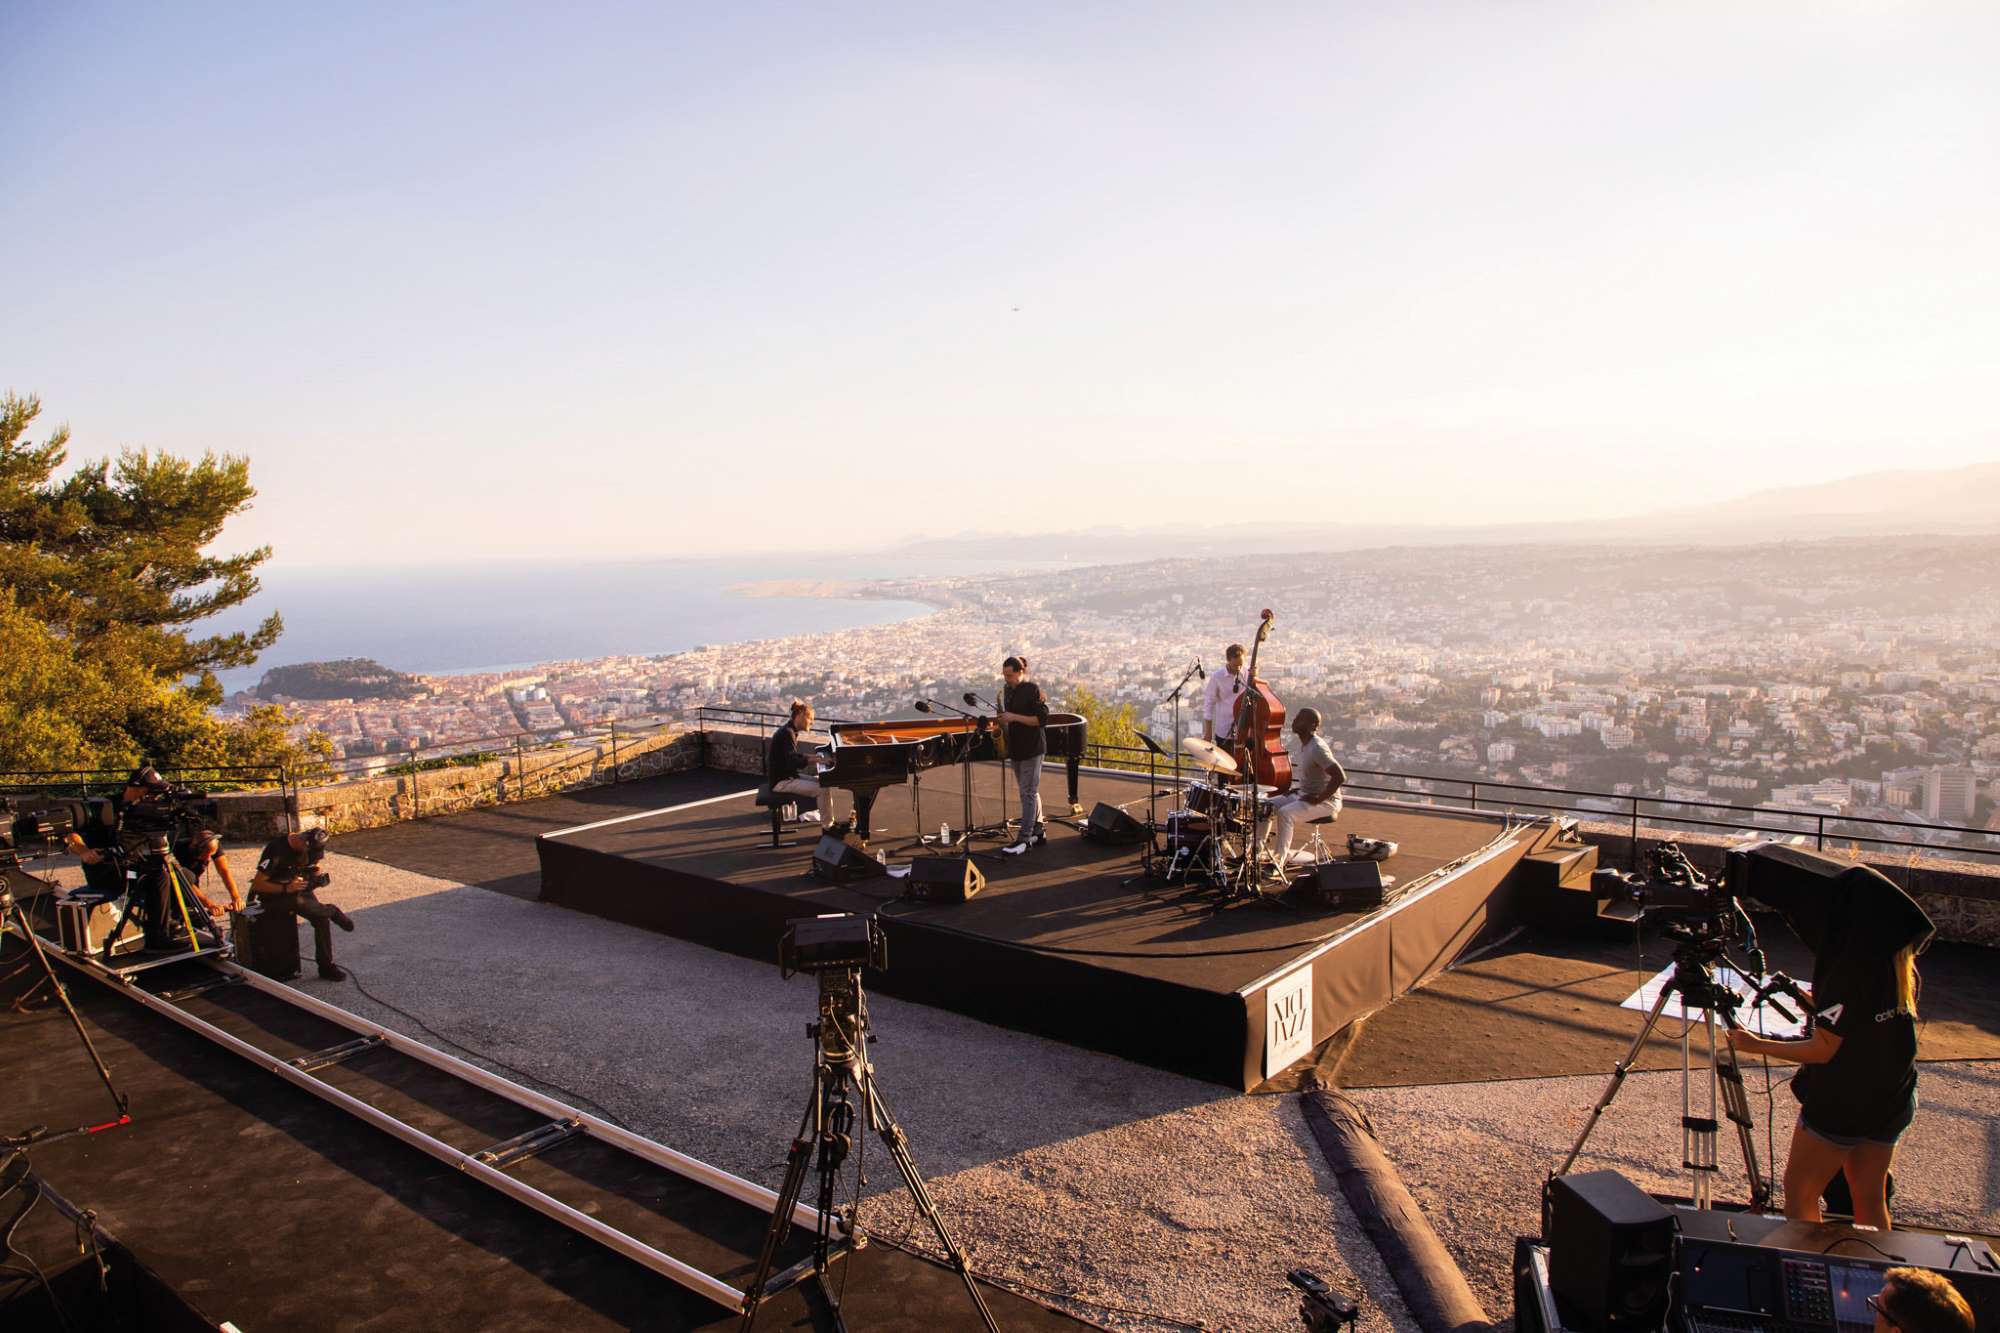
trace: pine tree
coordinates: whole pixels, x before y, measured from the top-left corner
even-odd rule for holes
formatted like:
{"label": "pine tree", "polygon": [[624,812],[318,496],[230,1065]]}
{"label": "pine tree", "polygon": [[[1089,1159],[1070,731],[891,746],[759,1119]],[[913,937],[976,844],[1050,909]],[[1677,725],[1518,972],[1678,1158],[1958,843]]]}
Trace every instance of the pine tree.
{"label": "pine tree", "polygon": [[0,395],[0,770],[116,767],[144,760],[171,766],[313,761],[330,752],[322,737],[293,744],[282,711],[266,707],[240,723],[224,725],[212,712],[223,696],[212,670],[249,664],[281,634],[282,622],[274,613],[250,633],[195,635],[193,625],[254,595],[268,547],[225,557],[205,553],[227,522],[254,497],[245,459],[207,454],[199,462],[133,451],[59,475],[67,460],[68,429],[58,426],[38,445],[27,436],[41,409],[38,398]]}

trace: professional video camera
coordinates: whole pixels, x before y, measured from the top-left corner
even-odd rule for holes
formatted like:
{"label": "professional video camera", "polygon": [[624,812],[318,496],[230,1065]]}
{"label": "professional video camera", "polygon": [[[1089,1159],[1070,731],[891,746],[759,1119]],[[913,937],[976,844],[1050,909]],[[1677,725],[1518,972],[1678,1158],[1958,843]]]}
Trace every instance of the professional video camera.
{"label": "professional video camera", "polygon": [[96,825],[109,830],[117,827],[117,811],[110,801],[100,798],[78,799],[38,798],[24,803],[0,797],[0,864],[17,865],[23,860],[56,855],[65,851],[65,840],[73,833],[84,832]]}

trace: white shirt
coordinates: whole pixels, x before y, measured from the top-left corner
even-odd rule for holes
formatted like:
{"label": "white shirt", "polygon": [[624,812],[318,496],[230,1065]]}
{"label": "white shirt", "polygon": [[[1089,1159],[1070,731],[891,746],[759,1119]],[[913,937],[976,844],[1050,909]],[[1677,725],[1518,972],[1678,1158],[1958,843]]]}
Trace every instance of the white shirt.
{"label": "white shirt", "polygon": [[1249,686],[1248,671],[1235,675],[1225,670],[1209,675],[1202,692],[1202,719],[1210,724],[1217,739],[1233,736],[1236,710],[1241,701],[1242,691]]}

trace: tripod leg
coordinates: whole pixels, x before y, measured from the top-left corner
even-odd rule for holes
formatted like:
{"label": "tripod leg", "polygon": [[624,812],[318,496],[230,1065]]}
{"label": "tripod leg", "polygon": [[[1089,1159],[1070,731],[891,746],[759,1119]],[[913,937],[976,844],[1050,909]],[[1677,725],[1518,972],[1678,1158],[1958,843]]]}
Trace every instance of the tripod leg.
{"label": "tripod leg", "polygon": [[864,1070],[861,1078],[870,1119],[895,1162],[920,1213],[930,1224],[953,1267],[960,1275],[983,1325],[991,1333],[998,1333],[998,1326],[979,1291],[965,1255],[949,1233],[908,1148],[906,1136],[893,1119],[875,1084],[871,1071]]}
{"label": "tripod leg", "polygon": [[1764,1175],[1754,1139],[1755,1121],[1739,1061],[1734,1048],[1725,1041],[1716,1048],[1716,1066],[1721,1085],[1724,1114],[1736,1127],[1748,1179],[1752,1206],[1760,1209],[1768,1204],[1774,1192],[1774,1182]]}
{"label": "tripod leg", "polygon": [[753,1329],[757,1312],[777,1254],[793,1224],[793,1213],[801,1193],[816,1138],[822,1103],[823,1087],[820,1072],[816,1066],[813,1090],[798,1133],[788,1153],[787,1170],[761,1250],[758,1265],[745,1291],[742,1330],[746,1333]]}
{"label": "tripod leg", "polygon": [[44,974],[44,983],[50,985],[74,1027],[99,1077],[112,1099],[121,1119],[128,1114],[129,1099],[116,1088],[110,1073],[41,945],[40,940],[14,896],[9,891],[5,896],[5,917],[11,917],[15,928],[25,941]]}
{"label": "tripod leg", "polygon": [[1585,1124],[1564,1160],[1553,1174],[1559,1176],[1567,1174],[1581,1152],[1589,1136],[1617,1093],[1648,1039],[1652,1034],[1675,990],[1670,984],[1663,987],[1660,995],[1625,1055],[1615,1066],[1603,1094],[1591,1110]]}

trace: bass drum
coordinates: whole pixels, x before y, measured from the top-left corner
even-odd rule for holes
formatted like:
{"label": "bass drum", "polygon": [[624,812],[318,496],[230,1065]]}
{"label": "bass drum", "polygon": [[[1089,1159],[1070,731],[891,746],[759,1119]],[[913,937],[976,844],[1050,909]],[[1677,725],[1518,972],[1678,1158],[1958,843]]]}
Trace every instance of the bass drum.
{"label": "bass drum", "polygon": [[1166,842],[1169,853],[1195,852],[1214,835],[1213,824],[1207,815],[1191,810],[1171,811],[1166,818]]}

